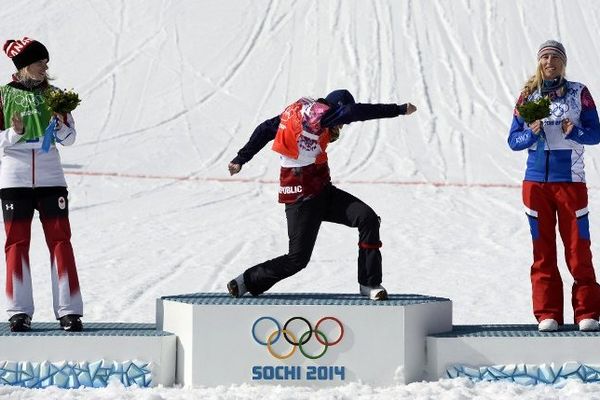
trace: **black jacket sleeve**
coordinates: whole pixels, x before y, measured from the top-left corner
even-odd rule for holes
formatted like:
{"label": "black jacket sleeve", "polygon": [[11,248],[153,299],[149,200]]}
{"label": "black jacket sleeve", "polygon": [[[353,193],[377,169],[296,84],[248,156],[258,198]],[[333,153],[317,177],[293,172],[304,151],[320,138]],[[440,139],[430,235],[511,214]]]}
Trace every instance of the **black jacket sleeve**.
{"label": "black jacket sleeve", "polygon": [[321,120],[321,126],[325,128],[344,124],[348,124],[352,122],[384,118],[392,118],[406,113],[407,109],[406,103],[401,105],[395,104],[364,104],[358,103],[348,105],[338,106],[334,106],[325,114]]}
{"label": "black jacket sleeve", "polygon": [[280,116],[275,117],[267,120],[257,126],[253,132],[249,140],[243,148],[239,150],[237,155],[231,162],[235,164],[243,165],[249,161],[269,142],[275,138],[280,121]]}

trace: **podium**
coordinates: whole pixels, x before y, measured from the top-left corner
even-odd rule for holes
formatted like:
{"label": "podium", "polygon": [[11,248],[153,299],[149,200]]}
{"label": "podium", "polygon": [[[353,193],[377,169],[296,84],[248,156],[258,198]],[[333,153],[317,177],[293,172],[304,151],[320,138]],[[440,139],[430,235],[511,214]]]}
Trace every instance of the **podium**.
{"label": "podium", "polygon": [[373,385],[385,385],[414,382],[424,378],[426,359],[426,335],[451,330],[452,306],[448,299],[413,294],[391,295],[388,301],[375,302],[357,294],[302,293],[298,294],[266,294],[256,297],[232,298],[222,293],[197,293],[184,295],[162,297],[157,303],[157,324],[159,329],[174,333],[177,337],[176,382],[189,386],[208,386],[249,383],[322,386],[341,385],[350,382],[361,382]]}
{"label": "podium", "polygon": [[600,332],[580,332],[575,325],[565,325],[557,332],[537,332],[537,325],[452,325],[452,304],[449,299],[415,294],[392,294],[387,301],[373,301],[357,294],[300,293],[292,294],[275,293],[252,297],[232,298],[226,293],[195,293],[162,297],[156,300],[156,324],[132,323],[85,323],[85,331],[69,333],[61,330],[56,323],[34,323],[29,333],[11,333],[7,323],[0,324],[0,383],[35,388],[54,386],[65,388],[104,387],[114,379],[126,386],[148,387],[158,385],[212,386],[237,384],[284,385],[323,387],[357,382],[379,386],[462,377],[477,381],[505,381],[528,385],[543,383],[561,386],[570,380],[600,383]]}

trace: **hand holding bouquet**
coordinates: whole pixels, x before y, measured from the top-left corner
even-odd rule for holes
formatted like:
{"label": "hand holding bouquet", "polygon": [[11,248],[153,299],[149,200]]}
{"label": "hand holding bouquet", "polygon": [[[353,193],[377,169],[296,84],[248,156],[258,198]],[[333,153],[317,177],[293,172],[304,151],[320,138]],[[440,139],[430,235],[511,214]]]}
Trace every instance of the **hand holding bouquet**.
{"label": "hand holding bouquet", "polygon": [[48,153],[52,143],[56,141],[55,131],[62,129],[64,123],[68,128],[67,114],[74,110],[81,102],[77,93],[72,90],[63,90],[56,88],[49,88],[42,94],[47,107],[54,115],[51,119],[49,124],[44,133],[43,140],[41,148],[42,152]]}

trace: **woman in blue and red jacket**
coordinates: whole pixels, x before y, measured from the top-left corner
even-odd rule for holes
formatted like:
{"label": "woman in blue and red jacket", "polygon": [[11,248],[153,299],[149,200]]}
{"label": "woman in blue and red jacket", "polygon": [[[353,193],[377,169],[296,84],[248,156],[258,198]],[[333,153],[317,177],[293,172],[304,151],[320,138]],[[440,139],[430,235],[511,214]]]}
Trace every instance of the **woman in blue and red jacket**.
{"label": "woman in blue and red jacket", "polygon": [[279,202],[284,203],[288,225],[289,247],[288,253],[249,268],[242,274],[228,283],[228,292],[236,298],[248,292],[255,296],[266,291],[279,281],[298,272],[308,264],[322,221],[337,223],[359,229],[358,280],[360,293],[374,300],[387,300],[387,292],[381,285],[382,280],[379,229],[379,218],[371,208],[359,199],[331,184],[326,150],[329,143],[337,139],[342,126],[351,122],[382,118],[389,118],[413,113],[417,108],[411,104],[357,104],[348,90],[336,90],[323,99],[302,98],[286,108],[283,113],[260,124],[253,133],[249,141],[229,164],[230,175],[238,173],[244,165],[269,142],[275,140],[272,149],[280,155],[281,168],[280,175]]}
{"label": "woman in blue and red jacket", "polygon": [[551,40],[543,43],[538,52],[538,64],[535,75],[526,83],[516,106],[547,96],[551,102],[550,116],[527,125],[515,109],[508,141],[511,150],[528,150],[527,166],[523,186],[523,198],[532,236],[534,261],[531,270],[533,309],[541,331],[555,331],[564,322],[563,311],[563,287],[557,263],[555,227],[557,220],[560,234],[565,248],[566,264],[574,279],[572,291],[572,302],[575,320],[581,330],[592,331],[599,329],[600,303],[600,287],[597,283],[592,262],[588,216],[588,200],[584,169],[584,145],[594,145],[600,143],[600,124],[594,102],[589,91],[583,84],[565,80],[565,69],[567,61],[566,51],[561,43]]}

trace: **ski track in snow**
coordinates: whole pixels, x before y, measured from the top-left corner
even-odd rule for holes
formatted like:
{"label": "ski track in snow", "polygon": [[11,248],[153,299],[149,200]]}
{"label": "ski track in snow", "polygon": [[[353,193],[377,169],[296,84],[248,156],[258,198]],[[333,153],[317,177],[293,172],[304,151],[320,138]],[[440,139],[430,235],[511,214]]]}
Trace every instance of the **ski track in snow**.
{"label": "ski track in snow", "polygon": [[551,3],[552,4],[553,16],[555,23],[553,24],[555,27],[557,36],[556,36],[559,41],[562,40],[561,28],[562,20],[561,22],[561,17],[562,13],[559,13],[558,5],[556,0],[552,0]]}
{"label": "ski track in snow", "polygon": [[[349,157],[353,165],[349,165],[347,170],[344,171],[345,176],[353,176],[368,166],[374,155],[380,139],[380,120],[369,121],[369,131],[367,140],[360,140],[367,146],[361,148],[361,152],[355,156]],[[373,16],[374,23],[372,27],[373,33],[370,37],[373,38],[374,44],[371,54],[366,55],[370,65],[385,69],[382,61],[381,34],[381,19],[377,1],[374,1],[371,8]],[[378,74],[374,76],[370,76],[368,87],[368,91],[373,98],[381,98],[381,75]],[[360,139],[357,134],[357,140]]]}

